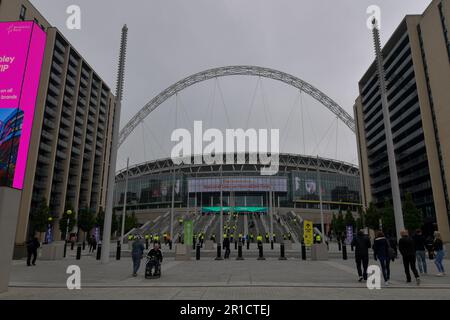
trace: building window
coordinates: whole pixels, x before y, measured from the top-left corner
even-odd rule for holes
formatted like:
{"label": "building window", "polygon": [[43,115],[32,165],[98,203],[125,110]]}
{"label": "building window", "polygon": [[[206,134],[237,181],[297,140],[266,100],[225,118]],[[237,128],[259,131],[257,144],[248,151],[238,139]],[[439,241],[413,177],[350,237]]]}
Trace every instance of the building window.
{"label": "building window", "polygon": [[21,8],[20,12],[19,19],[23,21],[25,20],[26,11],[26,7],[22,5]]}

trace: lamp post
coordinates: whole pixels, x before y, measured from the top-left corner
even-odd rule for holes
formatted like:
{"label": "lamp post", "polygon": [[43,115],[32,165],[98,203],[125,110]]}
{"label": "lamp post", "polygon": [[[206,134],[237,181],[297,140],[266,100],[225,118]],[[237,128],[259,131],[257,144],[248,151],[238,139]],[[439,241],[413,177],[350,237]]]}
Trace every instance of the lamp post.
{"label": "lamp post", "polygon": [[69,231],[70,217],[72,213],[71,209],[66,211],[67,216],[66,233],[65,239],[64,252],[64,257],[66,257],[67,248],[67,244],[69,240],[69,235],[68,237]]}

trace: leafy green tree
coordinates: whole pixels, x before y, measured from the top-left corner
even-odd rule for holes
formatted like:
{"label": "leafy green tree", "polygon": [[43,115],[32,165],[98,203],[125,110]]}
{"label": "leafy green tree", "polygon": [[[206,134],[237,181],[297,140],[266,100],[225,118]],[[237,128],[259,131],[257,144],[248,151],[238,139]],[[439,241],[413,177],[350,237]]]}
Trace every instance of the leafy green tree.
{"label": "leafy green tree", "polygon": [[134,228],[138,226],[138,222],[136,217],[135,212],[131,212],[133,213],[130,215],[127,214],[125,218],[125,231],[123,232],[127,233]]}
{"label": "leafy green tree", "polygon": [[[76,218],[76,214],[72,206],[67,206],[60,220],[59,221],[59,228],[61,232],[62,239],[66,239],[67,235],[66,236],[67,227],[67,223],[69,220],[69,233],[75,226],[77,222]],[[68,214],[68,211],[71,211],[71,214]]]}
{"label": "leafy green tree", "polygon": [[51,216],[50,213],[50,209],[45,198],[43,198],[39,204],[36,210],[33,211],[30,216],[31,234],[32,235],[36,234],[34,233],[38,231],[41,235],[41,239],[42,237],[42,233],[47,232],[48,220]]}
{"label": "leafy green tree", "polygon": [[94,212],[90,209],[84,208],[79,211],[78,218],[78,222],[77,224],[79,229],[83,231],[85,234],[85,240],[90,231],[95,227],[96,220]]}
{"label": "leafy green tree", "polygon": [[359,206],[358,208],[358,218],[356,220],[356,229],[359,230],[364,229],[365,227],[365,216],[363,211]]}
{"label": "leafy green tree", "polygon": [[356,223],[355,219],[350,209],[348,209],[345,215],[344,220],[345,227],[350,226],[354,227],[353,228],[355,231]]}
{"label": "leafy green tree", "polygon": [[388,201],[385,201],[384,206],[381,212],[381,215],[383,232],[391,235],[395,235],[396,233],[395,218],[393,206],[391,202],[391,201],[386,200]]}
{"label": "leafy green tree", "polygon": [[337,218],[335,213],[333,213],[331,222],[331,226],[334,233],[337,234]]}
{"label": "leafy green tree", "polygon": [[101,234],[103,234],[104,221],[105,215],[105,214],[102,208],[100,208],[96,216],[95,220],[95,224],[99,229]]}
{"label": "leafy green tree", "polygon": [[417,208],[414,203],[413,200],[411,193],[406,193],[405,198],[403,205],[403,209],[404,221],[406,229],[410,232],[412,232],[417,229],[423,226],[423,216],[422,211]]}
{"label": "leafy green tree", "polygon": [[379,220],[381,217],[380,211],[376,207],[373,203],[370,203],[368,209],[367,207],[366,212],[364,216],[365,218],[365,225],[369,228],[373,230],[378,230],[379,228]]}

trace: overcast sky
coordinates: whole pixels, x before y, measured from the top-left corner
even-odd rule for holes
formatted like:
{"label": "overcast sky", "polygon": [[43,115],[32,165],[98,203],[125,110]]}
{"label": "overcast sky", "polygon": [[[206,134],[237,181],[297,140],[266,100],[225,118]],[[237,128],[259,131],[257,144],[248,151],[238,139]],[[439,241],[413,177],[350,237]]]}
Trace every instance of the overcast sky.
{"label": "overcast sky", "polygon": [[[273,68],[296,76],[320,89],[353,116],[352,106],[358,94],[357,83],[375,56],[370,32],[366,27],[366,7],[377,4],[381,9],[383,44],[407,14],[421,14],[431,0],[185,0],[31,0],[48,20],[62,32],[106,82],[115,90],[117,64],[121,27],[126,23],[129,28],[129,34],[125,90],[122,111],[122,126],[151,99],[167,87],[187,76],[210,68],[233,65],[252,65]],[[357,164],[356,142],[354,135],[323,106],[305,94],[300,95],[295,88],[271,80],[252,77],[227,77],[202,83],[182,91],[178,96],[165,102],[132,134],[119,151],[118,169],[124,167],[129,155],[131,164],[169,156],[174,143],[169,142],[173,128],[184,127],[192,130],[194,120],[204,120],[204,127],[225,128],[280,128],[281,151],[323,156]],[[80,5],[82,12],[82,30],[68,30],[65,25],[67,17],[66,8],[73,4]],[[228,113],[231,125],[225,120]]]}

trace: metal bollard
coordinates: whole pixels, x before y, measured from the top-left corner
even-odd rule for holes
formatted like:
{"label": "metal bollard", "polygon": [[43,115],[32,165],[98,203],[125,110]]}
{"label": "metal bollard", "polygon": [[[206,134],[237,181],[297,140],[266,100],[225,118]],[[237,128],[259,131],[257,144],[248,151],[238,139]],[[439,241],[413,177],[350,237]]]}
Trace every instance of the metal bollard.
{"label": "metal bollard", "polygon": [[169,243],[169,249],[172,250],[172,240],[170,240]]}
{"label": "metal bollard", "polygon": [[78,244],[77,249],[76,260],[80,260],[81,258],[81,252],[82,248],[81,244]]}
{"label": "metal bollard", "polygon": [[262,243],[258,243],[259,255],[257,260],[265,260],[264,256],[263,255],[263,245]]}
{"label": "metal bollard", "polygon": [[99,244],[98,243],[97,250],[96,260],[100,260],[101,258],[101,252],[102,246],[103,245]]}
{"label": "metal bollard", "polygon": [[343,260],[347,260],[347,248],[345,244],[343,244],[342,248]]}
{"label": "metal bollard", "polygon": [[120,239],[118,242],[117,240],[116,256],[116,260],[120,260],[121,258],[121,244]]}
{"label": "metal bollard", "polygon": [[271,244],[271,250],[274,250],[274,243],[272,239]]}
{"label": "metal bollard", "polygon": [[216,260],[223,260],[223,259],[221,255],[221,245],[219,244],[217,244],[217,255],[215,259]]}
{"label": "metal bollard", "polygon": [[244,260],[242,252],[242,242],[240,242],[238,248],[238,255],[236,259],[237,260]]}
{"label": "metal bollard", "polygon": [[149,239],[146,239],[145,242],[146,250],[148,250],[149,244]]}
{"label": "metal bollard", "polygon": [[341,251],[342,250],[341,245],[341,241],[338,241],[338,250]]}
{"label": "metal bollard", "polygon": [[248,241],[246,242],[247,250],[251,249],[250,248],[250,241]]}
{"label": "metal bollard", "polygon": [[74,243],[72,240],[71,245],[71,249],[73,252],[74,248]]}
{"label": "metal bollard", "polygon": [[285,248],[284,243],[281,243],[280,246],[280,255],[279,260],[287,260],[287,258],[285,256]]}
{"label": "metal bollard", "polygon": [[193,239],[193,250],[197,249],[196,248],[196,245],[195,236]]}
{"label": "metal bollard", "polygon": [[306,260],[306,247],[304,243],[302,241],[301,252],[302,260]]}
{"label": "metal bollard", "polygon": [[201,244],[199,243],[197,243],[196,248],[196,260],[200,260],[200,250]]}
{"label": "metal bollard", "polygon": [[237,250],[238,246],[238,242],[237,241],[233,242],[235,243],[235,250]]}
{"label": "metal bollard", "polygon": [[65,258],[66,257],[67,249],[67,241],[65,241],[64,250],[63,257]]}
{"label": "metal bollard", "polygon": [[82,245],[82,249],[84,252],[85,248],[85,244],[86,246],[85,241],[83,241]]}

